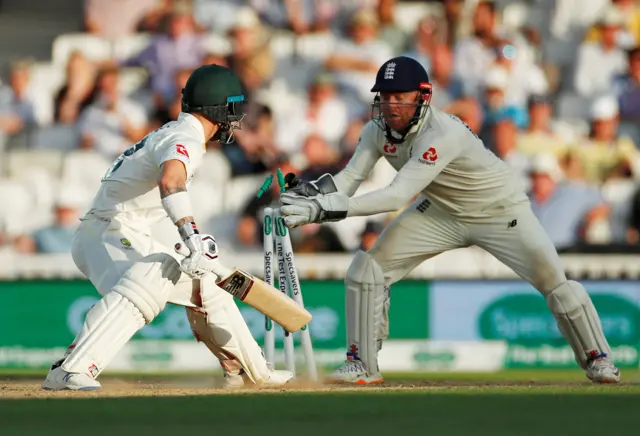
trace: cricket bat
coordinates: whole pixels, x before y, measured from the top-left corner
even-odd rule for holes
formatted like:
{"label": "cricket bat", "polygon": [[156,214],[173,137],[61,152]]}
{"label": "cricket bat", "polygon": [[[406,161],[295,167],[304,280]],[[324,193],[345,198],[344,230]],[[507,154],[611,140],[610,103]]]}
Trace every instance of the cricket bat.
{"label": "cricket bat", "polygon": [[217,283],[218,286],[245,303],[254,308],[280,325],[289,332],[296,332],[309,323],[313,316],[291,298],[260,279],[238,269],[233,269],[231,273]]}
{"label": "cricket bat", "polygon": [[[216,282],[217,286],[244,302],[283,327],[287,331],[292,333],[298,331],[311,321],[312,315],[291,298],[260,279],[236,268],[229,268],[219,264],[216,273],[220,277]],[[174,247],[177,253],[183,256],[189,255],[189,250],[184,244],[179,242]],[[204,235],[209,236],[210,240],[214,241],[210,235]]]}

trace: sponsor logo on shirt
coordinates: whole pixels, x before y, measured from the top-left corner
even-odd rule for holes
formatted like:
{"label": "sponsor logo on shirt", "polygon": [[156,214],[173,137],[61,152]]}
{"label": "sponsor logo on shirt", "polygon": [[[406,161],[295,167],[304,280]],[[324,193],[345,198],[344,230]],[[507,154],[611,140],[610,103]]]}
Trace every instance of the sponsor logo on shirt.
{"label": "sponsor logo on shirt", "polygon": [[391,142],[387,142],[383,147],[383,151],[385,156],[397,156],[397,146]]}
{"label": "sponsor logo on shirt", "polygon": [[423,153],[421,157],[419,159],[420,162],[431,166],[435,165],[436,162],[438,158],[438,155],[436,150],[434,147],[430,147],[427,151]]}
{"label": "sponsor logo on shirt", "polygon": [[176,147],[176,149],[177,153],[178,153],[188,158],[189,158],[189,155],[187,150],[185,146],[181,144],[177,144]]}

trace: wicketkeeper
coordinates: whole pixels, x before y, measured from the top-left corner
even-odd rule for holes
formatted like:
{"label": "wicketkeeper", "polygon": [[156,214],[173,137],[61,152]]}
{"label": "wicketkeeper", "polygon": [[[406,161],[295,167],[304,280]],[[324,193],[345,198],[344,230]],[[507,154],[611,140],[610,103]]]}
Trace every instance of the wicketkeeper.
{"label": "wicketkeeper", "polygon": [[[544,296],[560,330],[574,351],[577,363],[585,370],[588,378],[599,383],[617,383],[621,374],[615,365],[597,313],[587,292],[580,283],[567,279],[555,248],[531,210],[528,198],[521,183],[506,164],[485,147],[482,141],[459,119],[431,106],[432,88],[427,73],[419,63],[407,57],[396,57],[384,63],[379,70],[375,81],[372,119],[364,128],[354,155],[343,170],[334,177],[327,174],[312,182],[290,179],[290,189],[280,197],[287,225],[291,227],[396,211],[417,195],[421,196],[388,225],[369,252],[357,251],[346,275],[347,340],[347,361],[331,377],[337,380],[358,384],[381,383],[383,379],[378,366],[378,353],[388,332],[389,286],[402,278],[422,262],[448,250],[477,245],[496,257],[534,287]],[[353,194],[382,156],[398,171],[390,186],[359,196]]]}

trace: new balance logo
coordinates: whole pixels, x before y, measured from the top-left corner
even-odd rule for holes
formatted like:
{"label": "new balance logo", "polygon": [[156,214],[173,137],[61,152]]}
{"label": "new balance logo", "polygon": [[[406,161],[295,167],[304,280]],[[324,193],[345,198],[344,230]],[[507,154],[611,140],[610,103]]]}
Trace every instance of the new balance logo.
{"label": "new balance logo", "polygon": [[396,63],[392,62],[391,62],[386,65],[386,68],[384,74],[384,79],[394,79]]}
{"label": "new balance logo", "polygon": [[511,221],[507,224],[507,228],[509,229],[515,227],[517,224],[517,220],[513,220]]}
{"label": "new balance logo", "polygon": [[431,203],[432,202],[428,199],[424,199],[416,208],[419,212],[424,213],[430,207]]}

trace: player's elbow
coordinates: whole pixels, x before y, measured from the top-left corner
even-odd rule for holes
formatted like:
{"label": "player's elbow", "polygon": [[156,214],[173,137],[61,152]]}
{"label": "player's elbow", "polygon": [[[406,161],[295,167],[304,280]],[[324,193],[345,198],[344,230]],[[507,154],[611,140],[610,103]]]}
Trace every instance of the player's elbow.
{"label": "player's elbow", "polygon": [[161,193],[172,193],[186,190],[186,182],[182,179],[175,176],[170,175],[168,176],[162,176],[158,181],[158,186]]}
{"label": "player's elbow", "polygon": [[163,164],[162,171],[157,183],[163,197],[172,193],[183,191],[186,191],[186,175],[184,172],[184,168],[181,169],[169,163],[173,161],[170,161]]}

